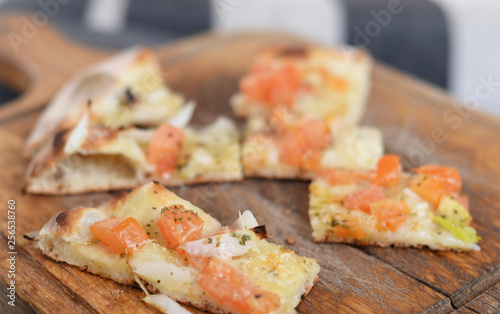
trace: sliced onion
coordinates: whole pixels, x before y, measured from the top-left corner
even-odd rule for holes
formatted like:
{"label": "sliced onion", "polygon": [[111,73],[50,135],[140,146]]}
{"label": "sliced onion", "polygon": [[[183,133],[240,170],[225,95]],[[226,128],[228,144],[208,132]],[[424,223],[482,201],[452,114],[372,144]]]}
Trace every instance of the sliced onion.
{"label": "sliced onion", "polygon": [[163,294],[157,294],[155,295],[149,295],[142,299],[144,302],[149,304],[157,308],[164,313],[173,314],[179,314],[192,313],[187,310],[174,300]]}
{"label": "sliced onion", "polygon": [[136,268],[132,269],[133,273],[138,275],[142,278],[149,282],[157,282],[168,290],[173,291],[179,288],[186,282],[192,279],[192,273],[189,269],[182,267],[163,261],[152,261],[139,264]]}
{"label": "sliced onion", "polygon": [[87,136],[89,128],[89,115],[87,112],[81,119],[78,124],[74,127],[69,136],[65,146],[64,147],[64,153],[69,155],[75,152],[79,149],[80,145],[85,139]]}
{"label": "sliced onion", "polygon": [[194,101],[189,101],[186,105],[181,108],[174,116],[168,119],[167,124],[168,124],[175,127],[182,128],[186,127],[190,121],[193,115],[196,105]]}
{"label": "sliced onion", "polygon": [[246,254],[249,250],[253,248],[260,239],[256,236],[254,232],[249,230],[236,230],[232,232],[192,241],[187,242],[180,247],[189,254],[194,256],[203,257],[217,256],[224,259],[231,259],[232,257],[239,256]]}
{"label": "sliced onion", "polygon": [[245,210],[241,215],[241,211],[239,214],[239,218],[232,224],[232,228],[235,229],[251,229],[258,226],[259,225],[256,219],[251,211],[247,210]]}

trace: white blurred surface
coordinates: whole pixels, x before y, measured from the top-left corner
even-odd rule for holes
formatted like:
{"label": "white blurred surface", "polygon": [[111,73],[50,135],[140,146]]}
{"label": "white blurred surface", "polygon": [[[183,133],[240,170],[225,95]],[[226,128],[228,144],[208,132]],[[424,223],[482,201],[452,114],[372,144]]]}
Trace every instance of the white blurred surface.
{"label": "white blurred surface", "polygon": [[[500,28],[500,0],[432,0],[443,10],[448,22],[450,38],[449,61],[449,91],[458,101],[474,103],[477,99],[479,106],[471,105],[477,109],[500,115],[500,41],[498,35]],[[293,33],[329,45],[341,43],[345,40],[346,15],[342,0],[212,0],[213,12],[216,29],[233,31],[238,30],[274,29]],[[489,80],[491,84],[484,84]]]}
{"label": "white blurred surface", "polygon": [[124,27],[126,20],[126,14],[129,2],[128,0],[88,0],[88,2],[83,17],[86,28],[92,31],[100,33],[113,34],[119,33]]}
{"label": "white blurred surface", "polygon": [[[450,56],[449,73],[450,91],[459,101],[468,102],[475,98],[479,100],[479,109],[500,116],[500,42],[499,38],[500,28],[500,1],[496,0],[433,0],[443,9],[448,19],[450,31]],[[484,84],[484,81],[499,82],[495,84]]]}
{"label": "white blurred surface", "polygon": [[346,16],[342,2],[337,0],[231,0],[212,0],[212,10],[214,25],[215,29],[232,31],[243,30],[270,30],[285,31],[305,37],[322,44],[337,44],[344,41],[346,20]]}

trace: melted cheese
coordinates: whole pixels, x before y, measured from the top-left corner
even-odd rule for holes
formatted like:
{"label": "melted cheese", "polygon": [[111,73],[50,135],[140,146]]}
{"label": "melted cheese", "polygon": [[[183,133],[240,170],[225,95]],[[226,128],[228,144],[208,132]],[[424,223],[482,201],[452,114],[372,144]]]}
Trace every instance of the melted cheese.
{"label": "melted cheese", "polygon": [[351,210],[342,206],[341,201],[346,195],[359,189],[355,184],[331,186],[319,178],[310,185],[309,215],[313,231],[314,240],[323,241],[333,236],[332,219],[339,220],[353,218],[357,218],[361,226],[368,236],[361,241],[368,243],[377,243],[383,245],[399,244],[416,246],[425,245],[435,249],[444,248],[468,250],[480,248],[474,243],[468,243],[459,239],[433,221],[435,209],[433,205],[422,199],[408,188],[409,176],[404,174],[397,186],[385,190],[386,198],[398,200],[402,200],[410,207],[409,218],[394,231],[387,230],[383,231],[378,228],[375,217],[360,210]]}
{"label": "melted cheese", "polygon": [[302,294],[304,294],[307,286],[312,286],[315,278],[319,272],[320,268],[316,260],[299,256],[289,250],[285,249],[284,246],[279,246],[262,240],[257,243],[258,250],[254,250],[238,258],[233,259],[230,263],[241,271],[263,289],[277,294],[280,298],[282,306],[276,313],[295,313],[294,309],[300,301]]}
{"label": "melted cheese", "polygon": [[[383,155],[382,133],[377,129],[369,127],[360,127],[351,129],[345,130],[338,135],[330,146],[324,149],[321,163],[324,168],[337,167],[349,169],[375,169],[378,159]],[[242,149],[242,156],[245,172],[251,175],[259,174],[268,177],[296,177],[302,170],[290,166],[282,162],[279,157],[280,154],[279,147],[275,139],[270,136],[258,136],[262,130],[257,128],[262,126],[258,119],[250,119],[247,128],[247,134],[253,134],[244,141]]]}
{"label": "melted cheese", "polygon": [[[295,99],[291,110],[300,115],[338,116],[348,125],[354,125],[359,121],[363,113],[369,88],[371,64],[370,58],[351,48],[346,48],[339,50],[310,47],[306,58],[297,59],[297,64],[302,70],[302,81],[307,84],[309,88],[308,92],[295,95]],[[265,117],[269,112],[269,106],[248,100],[243,93],[238,93],[231,98],[231,105],[234,111],[239,115],[247,117]],[[337,88],[332,86],[324,76],[324,74],[343,81],[343,85]],[[282,59],[272,57],[265,60],[273,66],[278,66],[282,65]],[[263,55],[274,54],[272,50],[263,53]],[[260,57],[257,62],[262,62],[264,57]]]}

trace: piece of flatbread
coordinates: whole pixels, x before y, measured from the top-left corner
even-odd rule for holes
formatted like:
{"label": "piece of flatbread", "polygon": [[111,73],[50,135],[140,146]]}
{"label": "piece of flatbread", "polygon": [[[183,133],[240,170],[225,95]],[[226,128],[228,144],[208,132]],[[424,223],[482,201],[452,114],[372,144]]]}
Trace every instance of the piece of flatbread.
{"label": "piece of flatbread", "polygon": [[165,122],[181,108],[185,102],[184,97],[171,91],[164,83],[158,60],[150,49],[143,47],[134,47],[81,71],[64,85],[46,108],[25,143],[24,154],[27,157],[31,156],[41,147],[60,131],[74,127],[87,112],[90,104],[90,123],[102,125],[115,129],[122,127],[137,126],[155,126]]}
{"label": "piece of flatbread", "polygon": [[240,117],[267,117],[274,109],[285,108],[300,116],[315,115],[326,117],[335,116],[340,118],[347,125],[353,125],[358,123],[363,114],[370,87],[370,76],[372,64],[372,59],[367,52],[350,47],[329,48],[309,45],[300,46],[274,46],[265,50],[258,56],[251,69],[240,81],[239,92],[232,97],[231,104],[235,114]]}
{"label": "piece of flatbread", "polygon": [[[383,154],[383,147],[382,134],[379,129],[372,127],[338,127],[338,120],[326,121],[329,137],[327,145],[314,153],[321,154],[316,164],[309,167],[306,159],[308,154],[314,151],[300,150],[292,145],[291,150],[283,152],[283,139],[289,140],[289,129],[293,131],[298,120],[293,116],[291,121],[286,118],[282,120],[281,130],[264,118],[250,118],[247,123],[242,149],[242,160],[245,176],[281,179],[303,179],[308,180],[313,179],[318,170],[334,167],[349,169],[375,169],[378,160]],[[303,157],[302,164],[292,164],[287,161],[287,154],[293,154]],[[312,124],[321,122],[320,118],[314,117],[313,120],[305,120]],[[313,140],[317,134],[312,133]],[[305,133],[308,130],[300,130]]]}
{"label": "piece of flatbread", "polygon": [[419,248],[425,246],[435,250],[456,250],[463,251],[480,249],[477,243],[480,238],[470,225],[471,217],[466,206],[457,201],[466,198],[459,192],[453,195],[443,195],[438,205],[426,199],[426,194],[419,191],[419,187],[427,188],[426,183],[430,176],[413,173],[400,172],[397,184],[389,187],[380,186],[373,181],[375,173],[368,171],[350,171],[330,169],[315,179],[309,186],[309,215],[315,242],[335,242],[382,246],[415,247]]}
{"label": "piece of flatbread", "polygon": [[53,141],[41,149],[32,160],[28,168],[24,189],[26,193],[41,194],[70,194],[125,189],[129,189],[154,179],[165,185],[172,186],[195,183],[237,181],[243,179],[240,157],[239,134],[233,122],[224,117],[220,117],[210,125],[200,128],[187,127],[183,129],[185,136],[182,146],[181,160],[175,171],[165,176],[157,175],[153,165],[148,163],[148,145],[154,135],[155,129],[124,128],[114,129],[90,123],[88,115],[84,116],[75,128],[58,132]]}
{"label": "piece of flatbread", "polygon": [[[151,293],[159,292],[177,301],[211,312],[232,312],[203,292],[196,279],[201,270],[189,264],[187,259],[175,250],[169,250],[165,246],[157,224],[163,207],[173,205],[183,205],[185,210],[194,211],[204,222],[202,237],[207,237],[217,234],[222,230],[219,222],[199,208],[179,197],[159,184],[152,182],[139,187],[134,190],[96,208],[88,208],[82,207],[60,213],[54,217],[38,232],[24,236],[34,241],[34,247],[38,248],[45,254],[55,260],[77,266],[83,270],[126,284],[134,284],[136,278],[140,279]],[[265,240],[259,240],[252,249],[247,250],[244,254],[224,259],[261,288],[278,296],[281,303],[275,313],[293,313],[301,298],[308,293],[316,281],[320,268],[316,260],[299,256],[281,246],[273,244]],[[108,248],[94,238],[88,227],[110,216],[135,218],[149,235],[150,241],[132,255],[113,255]]]}

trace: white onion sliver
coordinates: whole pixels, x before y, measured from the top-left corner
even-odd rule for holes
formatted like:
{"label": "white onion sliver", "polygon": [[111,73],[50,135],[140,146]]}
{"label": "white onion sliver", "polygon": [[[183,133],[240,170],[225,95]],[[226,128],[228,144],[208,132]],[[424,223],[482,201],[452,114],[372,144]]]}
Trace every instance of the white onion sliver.
{"label": "white onion sliver", "polygon": [[84,141],[87,136],[89,127],[89,115],[87,112],[81,119],[78,124],[74,127],[69,136],[65,146],[64,147],[64,154],[70,154],[76,152],[79,148],[81,143]]}
{"label": "white onion sliver", "polygon": [[191,119],[193,114],[196,107],[196,105],[194,101],[189,101],[186,105],[181,108],[174,116],[168,119],[167,123],[172,126],[180,128],[183,128],[187,126]]}
{"label": "white onion sliver", "polygon": [[257,239],[254,233],[248,230],[239,230],[234,232],[223,234],[188,242],[182,245],[182,249],[194,256],[204,257],[215,256],[225,259],[230,259],[233,257],[245,254],[256,245]]}
{"label": "white onion sliver", "polygon": [[246,210],[241,214],[240,212],[240,215],[238,219],[232,224],[232,228],[235,229],[243,229],[248,228],[246,229],[251,229],[258,226],[259,225],[256,219],[251,211],[247,210]]}
{"label": "white onion sliver", "polygon": [[164,261],[152,261],[140,264],[134,269],[132,269],[133,273],[138,275],[148,281],[152,281],[156,282],[159,280],[162,286],[169,290],[176,290],[186,282],[191,280],[192,274],[190,270]]}
{"label": "white onion sliver", "polygon": [[154,306],[164,313],[173,314],[179,314],[192,313],[187,310],[174,300],[163,294],[157,294],[155,295],[149,295],[144,298],[143,297],[143,301]]}

